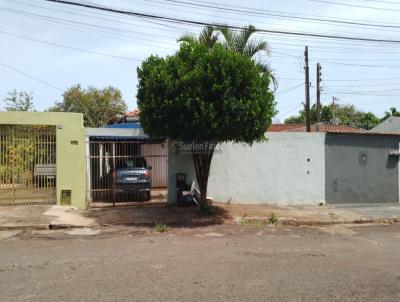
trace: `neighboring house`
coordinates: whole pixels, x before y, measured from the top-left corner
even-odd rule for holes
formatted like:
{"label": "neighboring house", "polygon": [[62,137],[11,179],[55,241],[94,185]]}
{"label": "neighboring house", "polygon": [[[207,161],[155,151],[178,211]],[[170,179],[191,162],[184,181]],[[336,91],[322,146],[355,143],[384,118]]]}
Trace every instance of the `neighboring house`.
{"label": "neighboring house", "polygon": [[[366,130],[346,125],[338,125],[322,124],[318,125],[314,123],[311,127],[311,132],[331,132],[352,133],[356,133],[363,132]],[[302,124],[272,124],[267,130],[267,132],[306,132],[306,126]]]}
{"label": "neighboring house", "polygon": [[[334,131],[308,133],[303,131],[296,130],[295,126],[279,126],[273,125],[272,132],[267,132],[267,140],[250,146],[244,144],[230,143],[221,143],[219,152],[214,155],[210,171],[208,195],[219,201],[229,201],[233,203],[316,204],[324,201],[328,204],[349,203],[400,203],[400,179],[399,154],[400,134],[386,134],[355,130],[346,126],[339,126],[345,131],[338,131],[337,127]],[[189,181],[196,179],[190,154],[169,151],[169,174],[180,172],[187,173]],[[171,201],[173,202],[173,185],[169,184]]]}
{"label": "neighboring house", "polygon": [[141,128],[141,127],[139,119],[140,111],[137,109],[134,110],[129,112],[127,112],[122,116],[117,116],[113,117],[110,119],[105,127],[108,128],[127,128],[129,125],[129,128]]}
{"label": "neighboring house", "polygon": [[375,127],[370,130],[370,132],[387,133],[396,133],[400,134],[400,117],[392,116],[391,116],[379,124]]}

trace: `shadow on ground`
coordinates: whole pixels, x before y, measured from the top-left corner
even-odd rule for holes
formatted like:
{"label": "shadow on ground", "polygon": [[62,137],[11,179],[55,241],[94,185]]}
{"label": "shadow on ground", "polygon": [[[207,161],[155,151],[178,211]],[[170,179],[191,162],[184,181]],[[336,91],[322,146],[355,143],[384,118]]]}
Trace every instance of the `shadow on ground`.
{"label": "shadow on ground", "polygon": [[200,214],[196,206],[185,207],[169,206],[165,204],[159,205],[142,205],[108,208],[102,208],[90,209],[83,214],[87,217],[96,219],[99,225],[103,226],[110,225],[126,225],[149,226],[153,226],[157,224],[164,224],[176,227],[192,227],[222,224],[231,219],[228,211],[220,206],[215,207],[215,213],[208,215]]}

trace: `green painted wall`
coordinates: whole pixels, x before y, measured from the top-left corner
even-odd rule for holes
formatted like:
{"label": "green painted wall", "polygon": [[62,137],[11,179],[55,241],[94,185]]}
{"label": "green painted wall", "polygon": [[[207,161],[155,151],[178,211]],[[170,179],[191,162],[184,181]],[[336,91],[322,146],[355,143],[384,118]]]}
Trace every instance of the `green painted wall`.
{"label": "green painted wall", "polygon": [[42,112],[0,112],[0,124],[38,125],[51,125],[56,126],[57,139],[56,144],[56,153],[57,179],[56,183],[57,195],[57,204],[60,204],[61,190],[71,190],[72,194],[71,205],[82,209],[86,208],[86,200],[85,196],[86,192],[85,143],[85,130],[83,126],[83,115],[79,113],[64,113]]}

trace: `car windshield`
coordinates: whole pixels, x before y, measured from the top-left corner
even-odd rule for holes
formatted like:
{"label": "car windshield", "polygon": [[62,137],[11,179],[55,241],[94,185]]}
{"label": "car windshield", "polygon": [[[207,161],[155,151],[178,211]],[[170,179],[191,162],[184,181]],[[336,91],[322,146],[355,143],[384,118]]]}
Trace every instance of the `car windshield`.
{"label": "car windshield", "polygon": [[129,159],[125,159],[117,165],[117,168],[125,168],[129,169],[138,168],[146,168],[147,166],[146,160],[142,157],[135,157],[137,158]]}

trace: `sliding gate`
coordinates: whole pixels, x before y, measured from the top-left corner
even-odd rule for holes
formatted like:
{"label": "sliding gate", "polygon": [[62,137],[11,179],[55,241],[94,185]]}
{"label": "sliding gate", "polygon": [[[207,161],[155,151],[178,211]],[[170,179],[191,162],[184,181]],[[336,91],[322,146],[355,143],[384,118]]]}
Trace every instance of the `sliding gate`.
{"label": "sliding gate", "polygon": [[56,191],[55,187],[56,177],[56,129],[52,126],[5,125],[0,125],[0,205],[17,205],[40,204],[56,204]]}
{"label": "sliding gate", "polygon": [[118,137],[113,140],[105,137],[97,140],[92,138],[88,143],[87,162],[87,197],[90,206],[95,207],[136,204],[145,202],[148,203],[166,203],[167,195],[167,144],[163,141],[118,140]]}

